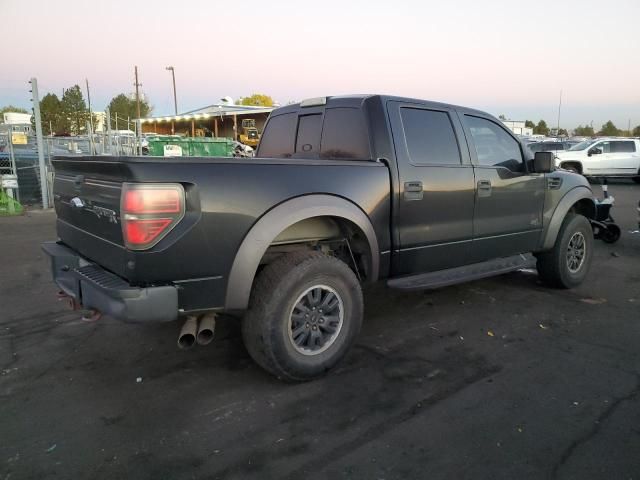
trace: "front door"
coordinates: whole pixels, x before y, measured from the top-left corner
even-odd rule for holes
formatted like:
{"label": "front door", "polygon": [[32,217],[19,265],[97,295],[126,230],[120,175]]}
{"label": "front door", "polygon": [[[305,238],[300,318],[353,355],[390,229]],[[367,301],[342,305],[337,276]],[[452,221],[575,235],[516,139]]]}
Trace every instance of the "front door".
{"label": "front door", "polygon": [[393,275],[400,275],[433,271],[459,266],[468,262],[468,254],[473,235],[474,175],[461,125],[455,113],[445,107],[389,101],[388,108],[396,152],[398,170],[399,196],[394,230],[398,238],[399,248],[394,252]]}
{"label": "front door", "polygon": [[474,262],[532,251],[537,247],[542,229],[542,217],[546,187],[544,174],[528,173],[526,167],[520,142],[501,125],[491,119],[473,115],[463,114],[462,118],[470,145],[471,157],[474,164],[476,187],[476,196],[473,226],[474,230],[474,238],[472,252]]}

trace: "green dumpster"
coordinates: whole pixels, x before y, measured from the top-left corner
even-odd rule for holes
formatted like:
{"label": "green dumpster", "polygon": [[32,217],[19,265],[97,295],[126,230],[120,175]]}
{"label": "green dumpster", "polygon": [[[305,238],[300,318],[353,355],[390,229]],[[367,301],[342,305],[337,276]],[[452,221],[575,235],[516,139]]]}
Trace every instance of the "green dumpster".
{"label": "green dumpster", "polygon": [[233,156],[233,143],[230,138],[190,137],[160,136],[149,138],[149,155],[156,156],[193,156],[216,157],[229,157]]}
{"label": "green dumpster", "polygon": [[198,138],[194,138],[190,139],[190,156],[221,157],[228,157],[233,156],[233,144],[231,138],[217,138],[202,137]]}

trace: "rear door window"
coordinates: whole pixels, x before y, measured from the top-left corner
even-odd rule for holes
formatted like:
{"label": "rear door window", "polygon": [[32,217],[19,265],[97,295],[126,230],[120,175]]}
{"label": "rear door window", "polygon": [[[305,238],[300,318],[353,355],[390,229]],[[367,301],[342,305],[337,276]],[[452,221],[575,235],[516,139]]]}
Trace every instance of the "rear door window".
{"label": "rear door window", "polygon": [[461,165],[461,158],[457,141],[453,127],[447,112],[404,107],[400,111],[407,149],[411,163],[415,165]]}
{"label": "rear door window", "polygon": [[612,141],[611,144],[611,153],[632,153],[636,151],[635,142],[631,141]]}

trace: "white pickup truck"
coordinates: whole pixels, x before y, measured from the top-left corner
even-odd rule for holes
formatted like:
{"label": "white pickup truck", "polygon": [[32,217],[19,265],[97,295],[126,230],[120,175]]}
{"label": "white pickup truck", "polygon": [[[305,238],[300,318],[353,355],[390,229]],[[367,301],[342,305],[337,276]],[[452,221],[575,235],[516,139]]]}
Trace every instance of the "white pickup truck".
{"label": "white pickup truck", "polygon": [[614,177],[631,177],[636,183],[640,183],[640,140],[636,138],[600,138],[585,141],[578,144],[565,151],[557,151],[556,156],[556,165],[564,169],[579,173],[585,176]]}

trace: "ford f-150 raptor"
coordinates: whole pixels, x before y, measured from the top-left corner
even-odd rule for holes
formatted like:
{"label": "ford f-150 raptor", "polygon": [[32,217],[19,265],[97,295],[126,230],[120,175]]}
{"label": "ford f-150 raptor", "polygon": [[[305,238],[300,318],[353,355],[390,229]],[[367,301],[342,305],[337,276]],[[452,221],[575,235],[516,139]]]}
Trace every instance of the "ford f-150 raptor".
{"label": "ford f-150 raptor", "polygon": [[43,244],[62,295],[90,316],[102,313],[129,322],[185,321],[183,333],[192,339],[199,324],[221,313],[242,318],[242,333],[248,352],[260,366],[286,380],[306,380],[323,374],[342,358],[358,335],[364,313],[362,285],[379,281],[399,290],[435,288],[515,270],[535,264],[542,280],[553,287],[569,288],[580,284],[587,274],[593,253],[593,234],[589,220],[596,211],[592,190],[583,176],[555,169],[552,152],[530,153],[498,119],[480,111],[441,103],[378,95],[319,97],[272,111],[254,158],[55,157],[54,195],[58,241]]}

